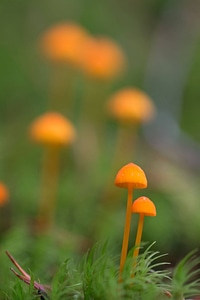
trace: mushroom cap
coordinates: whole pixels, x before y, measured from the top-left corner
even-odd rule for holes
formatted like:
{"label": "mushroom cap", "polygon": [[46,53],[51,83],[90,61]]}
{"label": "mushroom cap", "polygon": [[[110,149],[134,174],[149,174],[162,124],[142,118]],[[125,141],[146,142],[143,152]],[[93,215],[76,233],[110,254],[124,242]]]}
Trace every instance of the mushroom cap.
{"label": "mushroom cap", "polygon": [[32,139],[36,142],[41,144],[48,145],[62,146],[70,144],[74,141],[75,137],[75,130],[71,122],[61,114],[54,112],[48,112],[43,115],[37,118],[32,124],[30,130],[30,135]]}
{"label": "mushroom cap", "polygon": [[54,61],[69,62],[67,63],[75,64],[79,63],[80,57],[82,51],[83,45],[88,36],[88,34],[85,29],[78,24],[71,22],[65,22],[63,23],[57,24],[48,29],[41,37],[40,42],[40,46],[41,50],[45,56]]}
{"label": "mushroom cap", "polygon": [[152,101],[148,95],[142,91],[138,89],[134,88],[125,88],[120,90],[113,95],[108,101],[107,105],[107,109],[110,116],[119,121],[124,122],[133,123],[148,122],[154,117],[155,113],[155,107]]}
{"label": "mushroom cap", "polygon": [[9,193],[7,188],[1,181],[0,183],[0,205],[4,205],[4,203],[6,203],[8,201],[9,197]]}
{"label": "mushroom cap", "polygon": [[132,205],[132,212],[135,213],[144,214],[146,216],[156,216],[156,208],[154,204],[148,197],[142,196],[141,196],[134,201]]}
{"label": "mushroom cap", "polygon": [[122,188],[126,188],[130,187],[140,189],[146,188],[147,186],[147,179],[145,174],[143,170],[137,165],[133,163],[128,163],[128,164],[122,167],[118,172],[115,179],[115,185]]}
{"label": "mushroom cap", "polygon": [[122,50],[118,44],[113,40],[106,37],[92,37],[85,43],[85,47],[83,48],[82,63],[81,65],[84,72],[88,75],[95,78],[100,79],[106,80],[114,78],[120,74],[124,71],[126,65],[126,61],[125,56]]}

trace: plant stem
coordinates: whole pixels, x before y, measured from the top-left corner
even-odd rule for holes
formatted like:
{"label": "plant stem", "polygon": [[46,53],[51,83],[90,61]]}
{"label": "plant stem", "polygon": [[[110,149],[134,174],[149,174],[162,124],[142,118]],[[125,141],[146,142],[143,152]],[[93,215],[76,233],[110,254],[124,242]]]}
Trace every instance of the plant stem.
{"label": "plant stem", "polygon": [[133,188],[129,186],[128,191],[127,207],[126,214],[125,225],[124,229],[124,233],[122,247],[120,263],[120,272],[121,274],[126,260],[128,248],[128,244],[130,231],[131,220],[132,212],[132,202]]}

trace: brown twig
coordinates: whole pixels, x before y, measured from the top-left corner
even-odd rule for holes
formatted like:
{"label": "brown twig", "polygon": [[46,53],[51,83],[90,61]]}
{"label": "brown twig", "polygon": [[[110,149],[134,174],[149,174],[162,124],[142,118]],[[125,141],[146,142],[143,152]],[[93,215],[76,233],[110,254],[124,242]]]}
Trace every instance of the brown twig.
{"label": "brown twig", "polygon": [[[13,268],[10,268],[10,269],[14,274],[15,275],[21,280],[27,284],[30,285],[31,281],[31,276],[22,269],[22,268],[17,262],[11,254],[7,251],[5,251],[6,254],[11,261],[21,274],[17,273]],[[47,296],[49,291],[51,291],[51,287],[48,285],[43,285],[35,281],[33,283],[34,288],[38,291],[38,293],[42,292],[45,296]]]}

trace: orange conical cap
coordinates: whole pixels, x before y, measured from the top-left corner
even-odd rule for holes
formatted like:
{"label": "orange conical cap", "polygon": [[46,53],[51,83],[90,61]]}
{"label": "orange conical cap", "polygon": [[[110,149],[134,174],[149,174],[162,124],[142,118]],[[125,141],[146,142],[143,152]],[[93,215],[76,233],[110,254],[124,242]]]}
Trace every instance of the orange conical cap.
{"label": "orange conical cap", "polygon": [[141,196],[134,201],[132,205],[132,212],[135,213],[143,214],[147,216],[156,216],[156,208],[154,204],[148,197],[142,196]]}
{"label": "orange conical cap", "polygon": [[131,187],[139,189],[142,189],[147,187],[147,179],[145,174],[143,170],[137,165],[133,163],[129,163],[121,168],[118,172],[115,179],[115,185],[119,187],[126,188]]}

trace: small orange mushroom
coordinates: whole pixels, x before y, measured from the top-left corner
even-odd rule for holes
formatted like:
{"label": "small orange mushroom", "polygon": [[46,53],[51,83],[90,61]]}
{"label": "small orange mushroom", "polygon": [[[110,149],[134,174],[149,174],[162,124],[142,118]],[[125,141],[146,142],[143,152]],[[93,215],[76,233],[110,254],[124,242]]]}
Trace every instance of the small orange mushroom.
{"label": "small orange mushroom", "polygon": [[80,25],[73,22],[64,22],[55,25],[50,28],[41,36],[40,43],[41,50],[45,56],[53,61],[60,62],[65,62],[70,64],[75,65],[79,64],[82,53],[82,49],[85,42],[88,37],[87,31]]}
{"label": "small orange mushroom", "polygon": [[151,121],[154,117],[156,112],[155,106],[153,102],[149,96],[143,91],[133,87],[126,87],[117,91],[109,97],[105,107],[106,112],[109,118],[113,119],[117,122],[119,127],[117,133],[116,140],[115,153],[113,161],[120,161],[121,157],[122,151],[126,157],[131,160],[133,157],[134,150],[136,149],[138,133],[139,126],[144,123]]}
{"label": "small orange mushroom", "polygon": [[90,37],[84,45],[83,49],[81,65],[84,72],[88,75],[95,78],[100,79],[107,80],[112,79],[116,77],[125,70],[126,62],[125,56],[122,50],[118,44],[113,40],[106,37]]}
{"label": "small orange mushroom", "polygon": [[126,188],[128,189],[128,193],[127,206],[125,223],[123,240],[122,247],[120,263],[120,273],[122,272],[127,255],[128,245],[130,230],[131,219],[132,211],[132,204],[133,190],[136,189],[142,189],[147,187],[147,181],[146,176],[143,170],[137,165],[133,163],[129,163],[121,168],[118,172],[115,179],[115,185],[122,188]]}
{"label": "small orange mushroom", "polygon": [[133,257],[137,258],[139,253],[139,248],[141,241],[142,234],[144,221],[144,216],[156,216],[156,208],[154,204],[148,197],[143,196],[138,198],[133,202],[132,207],[132,213],[138,213],[139,215],[139,219],[137,232],[135,244],[135,248],[133,253]]}
{"label": "small orange mushroom", "polygon": [[0,206],[4,205],[8,200],[9,198],[9,193],[7,188],[4,183],[0,182]]}
{"label": "small orange mushroom", "polygon": [[54,213],[55,207],[57,186],[59,171],[60,152],[61,148],[70,144],[74,141],[75,137],[75,130],[73,126],[69,120],[60,114],[56,112],[48,112],[41,116],[36,119],[32,124],[30,128],[30,135],[33,140],[38,143],[43,145],[45,149],[44,158],[43,171],[42,188],[42,192],[39,210],[39,216],[38,220],[39,226],[48,227],[52,221]]}
{"label": "small orange mushroom", "polygon": [[75,130],[73,126],[69,120],[62,115],[56,112],[48,112],[43,115],[37,118],[32,124],[30,130],[30,135],[33,140],[38,143],[45,145],[53,146],[58,147],[67,145],[73,142],[75,137]]}
{"label": "small orange mushroom", "polygon": [[130,87],[126,88],[120,90],[112,95],[108,101],[107,106],[107,110],[110,116],[122,123],[126,123],[137,124],[143,122],[148,122],[154,117],[155,113],[155,107],[152,101],[148,95],[142,91],[135,88]]}

